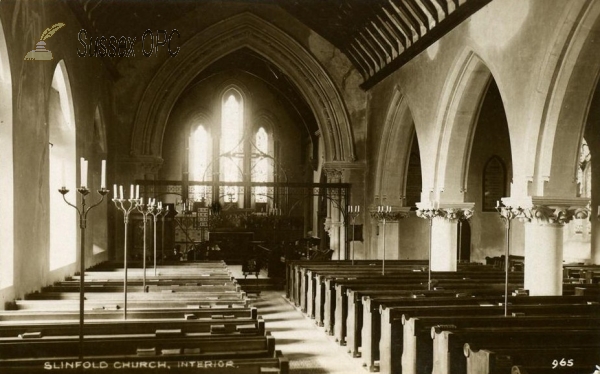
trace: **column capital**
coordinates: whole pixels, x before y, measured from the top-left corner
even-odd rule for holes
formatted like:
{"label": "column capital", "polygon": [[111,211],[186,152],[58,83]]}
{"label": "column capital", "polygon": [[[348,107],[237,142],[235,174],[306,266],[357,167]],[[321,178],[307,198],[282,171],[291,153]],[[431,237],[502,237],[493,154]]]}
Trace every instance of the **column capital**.
{"label": "column capital", "polygon": [[439,218],[451,222],[456,222],[470,219],[474,212],[474,203],[444,203],[418,202],[416,204],[418,209],[417,212],[417,216],[421,218],[428,219]]}
{"label": "column capital", "polygon": [[523,222],[529,222],[541,224],[557,224],[562,225],[567,223],[574,219],[585,219],[589,216],[590,210],[589,206],[590,202],[590,198],[569,198],[551,197],[525,196],[527,197],[511,198],[512,197],[502,198],[502,203],[508,208],[515,212],[517,218]]}

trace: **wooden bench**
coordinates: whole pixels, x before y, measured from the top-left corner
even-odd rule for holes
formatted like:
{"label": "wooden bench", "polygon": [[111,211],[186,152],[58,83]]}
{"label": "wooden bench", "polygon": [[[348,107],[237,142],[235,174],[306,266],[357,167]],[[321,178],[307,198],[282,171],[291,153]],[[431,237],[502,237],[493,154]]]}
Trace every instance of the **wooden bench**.
{"label": "wooden bench", "polygon": [[[395,290],[359,290],[347,289],[348,301],[348,313],[346,321],[346,340],[349,351],[354,357],[360,357],[359,347],[361,346],[362,338],[363,321],[365,317],[363,315],[363,298],[374,299],[378,301],[393,300],[402,297],[412,297],[451,296],[457,297],[478,296],[499,296],[504,294],[504,287],[495,287],[491,286],[475,288],[470,288],[467,284],[466,288],[459,288],[427,291]],[[377,306],[370,320],[374,321],[373,317],[377,317],[375,322],[371,322],[370,327],[374,323],[378,323],[380,317],[379,306]],[[369,337],[372,333],[368,332]]]}
{"label": "wooden bench", "polygon": [[[231,308],[227,307],[223,308],[219,307],[199,309],[198,307],[194,308],[186,308],[180,309],[174,308],[168,309],[160,308],[145,310],[135,310],[128,311],[128,318],[137,320],[142,319],[211,319],[213,315],[218,316],[228,315],[237,318],[249,318],[256,319],[258,315],[256,307],[235,306]],[[18,321],[58,321],[79,320],[79,313],[77,310],[65,311],[47,311],[25,310],[18,310],[16,311],[0,311],[0,323],[5,324],[9,324]],[[84,313],[85,321],[89,321],[100,320],[98,321],[121,319],[123,318],[123,312],[114,310],[91,310]]]}
{"label": "wooden bench", "polygon": [[[467,363],[467,374],[497,374],[515,372],[523,374],[528,373],[559,373],[570,374],[587,373],[592,374],[600,361],[600,341],[597,346],[582,348],[560,347],[541,345],[530,347],[481,349],[473,347],[467,343],[463,348]],[[515,371],[512,366],[518,366]]]}
{"label": "wooden bench", "polygon": [[[265,323],[261,316],[257,319],[245,318],[237,318],[233,315],[212,315],[210,319],[176,320],[161,319],[157,320],[141,320],[113,321],[109,320],[101,321],[85,321],[83,328],[84,335],[129,334],[145,334],[165,330],[180,330],[183,334],[190,333],[206,333],[211,332],[213,326],[217,325],[222,326],[221,330],[228,333],[232,333],[237,331],[261,335],[265,335]],[[54,336],[77,335],[79,331],[79,323],[75,321],[11,321],[10,324],[0,323],[0,337],[35,336]]]}
{"label": "wooden bench", "polygon": [[[397,372],[401,366],[402,374],[431,373],[433,360],[433,353],[431,337],[431,328],[438,325],[452,325],[458,328],[473,327],[541,327],[561,325],[568,328],[583,327],[591,327],[597,325],[600,321],[600,316],[587,315],[577,316],[568,315],[510,316],[480,316],[476,315],[466,316],[457,316],[424,317],[403,319],[403,341],[400,347],[392,341],[391,348],[391,360],[380,360],[380,371],[390,373]],[[402,354],[401,361],[397,354],[401,349]],[[384,356],[388,353],[382,351],[380,355]]]}
{"label": "wooden bench", "polygon": [[[452,305],[451,300],[444,302],[440,300],[432,305],[426,305],[423,301],[422,305],[395,307],[381,307],[381,317],[380,338],[378,342],[370,341],[363,335],[363,356],[368,359],[367,363],[373,365],[375,360],[379,357],[384,367],[392,366],[390,357],[396,352],[402,352],[404,339],[403,335],[404,329],[402,322],[408,318],[415,318],[431,316],[452,316],[485,315],[502,316],[504,312],[504,307],[485,302],[480,305]],[[557,304],[552,304],[535,301],[535,305],[530,305],[524,300],[522,305],[511,305],[510,312],[538,315],[579,314],[589,314],[600,310],[600,305],[574,304],[564,302]],[[369,348],[375,351],[372,355],[374,357],[368,357]],[[528,297],[515,297],[513,299],[524,299]]]}
{"label": "wooden bench", "polygon": [[[349,281],[336,282],[335,287],[335,304],[331,306],[325,305],[325,308],[334,308],[333,329],[333,333],[337,340],[344,343],[347,330],[346,322],[349,308],[351,305],[348,298],[348,289],[359,290],[381,289],[394,290],[406,290],[411,287],[410,282],[419,282],[419,279],[409,279],[399,279],[398,284],[382,285],[377,280],[371,281],[366,281],[361,278],[359,282]],[[479,279],[475,278],[467,279],[452,279],[452,274],[448,278],[438,279],[436,288],[439,290],[446,288],[457,290],[461,288],[476,289],[474,288],[486,289],[492,287],[498,289],[503,288],[500,279]],[[414,287],[411,291],[421,290],[428,290],[427,282],[413,283]],[[515,285],[511,284],[511,288],[519,287],[521,283]]]}
{"label": "wooden bench", "polygon": [[[246,296],[245,292],[235,291],[237,290],[221,291],[219,289],[207,288],[202,291],[183,291],[170,289],[157,292],[148,293],[141,291],[128,291],[127,294],[128,301],[155,301],[164,300],[168,301],[175,300],[188,300],[192,301],[199,300],[243,300]],[[79,300],[80,296],[79,292],[43,292],[39,293],[29,294],[25,296],[25,300]],[[118,300],[123,299],[123,291],[119,292],[104,292],[98,291],[96,292],[86,292],[84,296],[86,300]]]}
{"label": "wooden bench", "polygon": [[497,346],[520,348],[534,347],[542,345],[560,347],[588,347],[593,343],[596,347],[600,338],[600,326],[586,329],[564,329],[560,326],[554,326],[550,328],[474,328],[454,329],[442,327],[432,328],[433,346],[433,374],[466,374],[466,358],[464,354],[464,344],[468,343],[483,346],[492,342]]}

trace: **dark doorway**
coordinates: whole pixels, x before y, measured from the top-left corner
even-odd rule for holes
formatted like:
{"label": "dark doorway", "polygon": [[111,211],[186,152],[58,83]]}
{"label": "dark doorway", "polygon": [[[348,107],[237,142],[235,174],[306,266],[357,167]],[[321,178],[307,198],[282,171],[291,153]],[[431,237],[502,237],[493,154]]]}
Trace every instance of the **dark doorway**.
{"label": "dark doorway", "polygon": [[471,238],[471,229],[469,219],[464,221],[459,221],[457,227],[458,233],[457,237],[458,243],[457,250],[458,248],[457,258],[459,263],[462,262],[470,262],[470,258]]}

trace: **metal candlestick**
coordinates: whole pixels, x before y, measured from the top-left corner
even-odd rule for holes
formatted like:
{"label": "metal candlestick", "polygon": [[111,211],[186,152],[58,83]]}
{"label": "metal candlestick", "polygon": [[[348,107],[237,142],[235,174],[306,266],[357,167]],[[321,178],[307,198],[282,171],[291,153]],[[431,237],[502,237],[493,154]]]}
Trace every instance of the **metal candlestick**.
{"label": "metal candlestick", "polygon": [[136,207],[138,211],[142,214],[143,218],[143,291],[146,292],[146,250],[147,246],[146,231],[146,225],[148,216],[151,208],[146,204],[139,203]]}
{"label": "metal candlestick", "polygon": [[157,240],[156,236],[157,230],[156,223],[157,225],[157,219],[162,216],[164,217],[170,209],[167,205],[164,211],[161,205],[160,207],[153,204],[149,209],[149,213],[153,216],[154,228],[154,275],[157,276]]}
{"label": "metal candlestick", "polygon": [[355,260],[354,251],[355,229],[355,221],[360,212],[359,213],[360,206],[350,206],[347,211],[348,216],[349,215],[351,222],[352,232],[351,249],[352,265],[354,265],[354,258]]}
{"label": "metal candlestick", "polygon": [[[129,215],[136,207],[140,201],[137,199],[118,199],[114,198],[113,201],[115,205],[119,210],[123,212],[124,216],[124,232],[125,236],[124,241],[124,319],[127,320],[127,280],[128,276],[127,259],[128,254],[127,250],[128,238],[128,229]],[[127,202],[130,204],[127,207]]]}
{"label": "metal candlestick", "polygon": [[62,195],[65,202],[70,206],[76,209],[79,216],[80,238],[80,288],[79,321],[79,346],[80,348],[79,357],[82,361],[84,354],[83,332],[84,318],[84,296],[85,260],[85,232],[88,214],[91,209],[99,205],[103,202],[105,195],[109,192],[107,189],[103,188],[97,191],[101,196],[99,201],[92,205],[86,208],[86,196],[90,193],[90,190],[83,186],[77,189],[81,197],[81,210],[75,205],[67,201],[65,195],[70,191],[64,187],[58,190]]}
{"label": "metal candlestick", "polygon": [[385,275],[386,244],[385,229],[387,221],[394,221],[399,219],[400,213],[398,212],[393,212],[391,206],[385,206],[379,205],[376,211],[371,212],[371,216],[376,219],[380,222],[382,222],[383,249],[382,270],[382,275]]}
{"label": "metal candlestick", "polygon": [[505,224],[506,232],[506,240],[505,263],[505,292],[504,315],[507,316],[508,314],[508,284],[509,264],[510,242],[510,235],[511,221],[515,218],[522,214],[522,208],[514,208],[506,206],[499,200],[495,209],[497,210]]}
{"label": "metal candlestick", "polygon": [[429,220],[429,256],[428,273],[428,290],[431,290],[431,283],[432,285],[431,276],[431,268],[432,246],[432,228],[433,218],[443,216],[443,211],[432,207],[424,209],[417,209],[417,217],[423,218]]}

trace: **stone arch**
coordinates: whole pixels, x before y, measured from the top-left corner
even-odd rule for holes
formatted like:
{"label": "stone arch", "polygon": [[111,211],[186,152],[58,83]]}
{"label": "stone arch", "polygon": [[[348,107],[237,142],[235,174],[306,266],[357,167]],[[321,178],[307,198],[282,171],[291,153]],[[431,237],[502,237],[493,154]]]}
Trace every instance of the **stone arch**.
{"label": "stone arch", "polygon": [[556,37],[557,41],[551,54],[559,56],[555,64],[550,65],[540,79],[548,78],[551,73],[549,92],[543,111],[536,155],[536,168],[534,176],[534,194],[541,196],[566,196],[575,197],[577,193],[576,177],[579,152],[591,103],[600,75],[600,60],[596,41],[600,39],[600,2],[589,2],[582,8],[570,8],[563,26]]}
{"label": "stone arch", "polygon": [[[472,141],[477,119],[483,98],[492,79],[492,73],[486,64],[472,50],[467,50],[459,57],[458,62],[449,77],[442,96],[441,107],[436,121],[441,127],[435,169],[435,178],[431,187],[434,200],[448,202],[463,202],[466,189],[468,166]],[[426,184],[424,179],[424,193]]]}
{"label": "stone arch", "polygon": [[414,121],[407,100],[402,94],[399,88],[395,86],[386,116],[378,155],[374,194],[382,198],[386,196],[387,200],[386,204],[403,206],[403,202],[406,174],[411,148],[412,137],[415,130]]}
{"label": "stone arch", "polygon": [[331,78],[315,58],[302,46],[291,37],[278,28],[257,16],[250,13],[243,13],[217,23],[204,30],[182,45],[177,58],[168,59],[149,84],[143,95],[135,117],[132,137],[131,152],[133,156],[147,155],[160,157],[162,150],[162,138],[169,113],[178,97],[188,85],[204,68],[233,51],[246,47],[263,56],[283,71],[297,87],[312,109],[325,140],[326,150],[325,154],[328,161],[355,161],[355,155],[349,118],[341,96]]}

